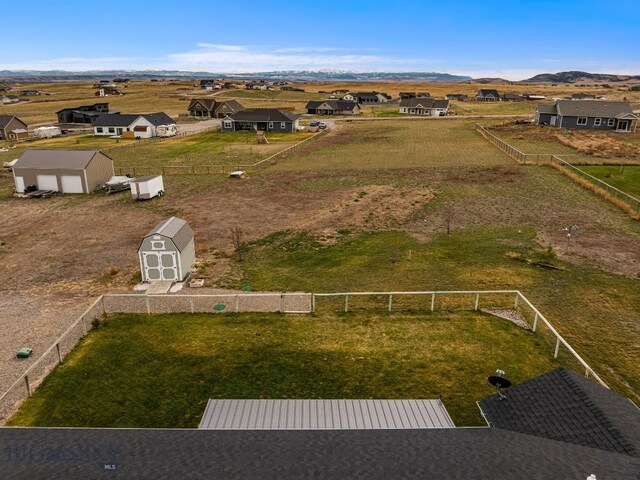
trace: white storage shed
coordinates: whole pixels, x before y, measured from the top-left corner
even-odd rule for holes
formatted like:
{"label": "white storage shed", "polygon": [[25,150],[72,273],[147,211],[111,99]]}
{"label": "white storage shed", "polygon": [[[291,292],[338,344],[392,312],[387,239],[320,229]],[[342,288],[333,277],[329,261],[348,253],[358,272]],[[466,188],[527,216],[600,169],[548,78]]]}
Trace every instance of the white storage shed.
{"label": "white storage shed", "polygon": [[165,281],[181,281],[186,279],[195,261],[195,252],[194,233],[186,221],[176,217],[172,217],[163,221],[147,234],[142,241],[138,250],[142,278],[144,282]]}
{"label": "white storage shed", "polygon": [[164,193],[163,176],[143,176],[132,180],[129,182],[131,189],[132,197],[137,200],[149,199],[158,196],[162,196]]}

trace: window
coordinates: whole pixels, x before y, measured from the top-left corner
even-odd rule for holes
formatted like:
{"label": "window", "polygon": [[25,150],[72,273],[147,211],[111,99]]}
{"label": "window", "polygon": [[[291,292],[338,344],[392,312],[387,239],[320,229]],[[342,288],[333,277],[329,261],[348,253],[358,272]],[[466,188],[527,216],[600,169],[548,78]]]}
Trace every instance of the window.
{"label": "window", "polygon": [[232,121],[228,120],[225,120],[223,123],[224,128],[230,129],[231,127],[232,129]]}
{"label": "window", "polygon": [[615,120],[614,118],[610,118],[608,121],[608,125],[609,127],[613,127],[615,124]]}
{"label": "window", "polygon": [[268,124],[268,128],[271,129],[273,129],[273,122],[269,122]]}
{"label": "window", "polygon": [[109,127],[108,132],[111,133],[115,133],[115,129],[113,127]]}
{"label": "window", "polygon": [[587,117],[578,117],[577,120],[577,125],[586,125],[587,123]]}
{"label": "window", "polygon": [[284,130],[285,128],[286,130],[286,124],[285,122],[281,122],[281,124],[280,128]]}
{"label": "window", "polygon": [[103,133],[103,128],[101,127],[97,127],[96,130],[97,133]]}
{"label": "window", "polygon": [[594,126],[600,126],[602,122],[602,119],[600,118],[596,118],[594,121]]}

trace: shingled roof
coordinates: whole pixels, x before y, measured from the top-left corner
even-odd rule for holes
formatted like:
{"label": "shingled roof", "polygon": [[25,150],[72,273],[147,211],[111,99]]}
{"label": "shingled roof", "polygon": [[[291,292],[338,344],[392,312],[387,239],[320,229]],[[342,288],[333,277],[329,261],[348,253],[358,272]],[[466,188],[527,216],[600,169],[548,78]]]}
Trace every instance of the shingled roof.
{"label": "shingled roof", "polygon": [[142,116],[154,126],[176,124],[173,119],[163,112],[156,112],[158,113],[144,114],[101,114],[93,121],[93,126],[124,127],[126,127]]}
{"label": "shingled roof", "polygon": [[37,169],[53,169],[80,170],[86,168],[96,154],[101,153],[106,156],[105,154],[96,150],[75,150],[53,149],[27,149],[14,165],[14,169],[22,168]]}
{"label": "shingled roof", "polygon": [[[185,220],[175,217],[171,217],[161,222],[145,236],[145,238],[156,235],[161,235],[170,239],[171,239],[178,249],[179,251],[183,251],[194,237],[193,231]],[[147,178],[153,178],[151,177],[142,177],[144,178],[135,179],[139,181]]]}
{"label": "shingled roof", "polygon": [[357,102],[329,99],[331,100],[313,100],[308,102],[305,109],[316,109],[323,104],[327,104],[335,110],[346,110],[353,111],[357,106]]}
{"label": "shingled roof", "polygon": [[567,369],[560,368],[508,389],[504,394],[506,398],[501,400],[499,396],[495,395],[479,402],[480,407],[490,426],[573,444],[640,457],[640,409],[627,398],[608,389]]}
{"label": "shingled roof", "polygon": [[578,101],[570,100],[558,100],[555,104],[558,114],[565,116],[598,117],[609,118],[619,118],[627,116],[638,117],[634,114],[629,102],[616,102],[597,100],[582,100]]}
{"label": "shingled roof", "polygon": [[264,109],[254,109],[244,110],[233,114],[229,117],[234,121],[257,122],[295,122],[300,116],[291,112],[282,111],[277,109],[272,109],[266,108]]}
{"label": "shingled roof", "polygon": [[400,100],[400,107],[405,107],[414,108],[419,107],[427,109],[440,108],[444,109],[449,107],[449,100],[426,98],[413,97]]}

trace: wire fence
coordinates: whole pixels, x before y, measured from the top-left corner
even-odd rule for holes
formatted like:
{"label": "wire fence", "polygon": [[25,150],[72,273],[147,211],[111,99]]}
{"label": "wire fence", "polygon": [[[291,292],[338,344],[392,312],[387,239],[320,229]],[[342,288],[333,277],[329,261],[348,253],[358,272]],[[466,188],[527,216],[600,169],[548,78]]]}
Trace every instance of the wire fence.
{"label": "wire fence", "polygon": [[115,174],[120,175],[130,174],[134,176],[141,175],[207,175],[223,173],[229,173],[229,169],[243,170],[271,165],[279,159],[283,159],[310,143],[327,132],[324,130],[316,133],[312,136],[273,154],[266,158],[250,164],[223,164],[201,165],[178,165],[134,166],[126,167],[122,166],[114,168]]}
{"label": "wire fence", "polygon": [[[617,188],[590,174],[555,154],[526,154],[505,142],[484,128],[484,127],[476,123],[476,128],[488,141],[513,158],[521,164],[552,165],[557,167],[575,181],[576,177],[595,187],[591,189],[605,199],[624,209],[635,217],[640,216],[640,199],[633,196]],[[637,160],[626,161],[619,159],[618,164],[628,164],[633,165],[637,164]],[[580,162],[586,164],[611,163],[609,162],[604,162],[601,158],[596,160],[588,162]]]}
{"label": "wire fence", "polygon": [[469,291],[372,292],[312,293],[299,292],[279,293],[234,293],[210,295],[182,295],[106,294],[99,297],[0,397],[0,425],[5,421],[35,389],[55,366],[63,363],[66,356],[94,326],[94,321],[108,314],[121,313],[153,314],[194,313],[210,313],[275,312],[291,314],[314,314],[320,312],[339,313],[383,311],[388,312],[428,313],[438,311],[477,311],[489,309],[505,309],[519,313],[527,322],[531,330],[549,346],[555,358],[561,363],[585,374],[608,388],[606,384],[542,314],[522,293],[516,290]]}

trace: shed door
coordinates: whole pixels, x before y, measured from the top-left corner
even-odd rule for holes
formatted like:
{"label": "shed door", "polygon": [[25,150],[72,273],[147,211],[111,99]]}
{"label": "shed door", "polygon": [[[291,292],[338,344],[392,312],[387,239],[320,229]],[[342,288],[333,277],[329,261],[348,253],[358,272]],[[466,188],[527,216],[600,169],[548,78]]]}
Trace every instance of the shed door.
{"label": "shed door", "polygon": [[16,176],[15,179],[16,191],[19,193],[23,193],[25,189],[25,186],[24,177],[20,176]]}
{"label": "shed door", "polygon": [[557,117],[554,115],[553,114],[550,118],[550,125],[555,126],[556,124]]}
{"label": "shed door", "polygon": [[164,252],[142,252],[144,273],[145,279],[149,281],[175,281],[179,280],[178,273],[177,255],[176,252]]}
{"label": "shed door", "polygon": [[56,175],[37,175],[36,180],[38,189],[43,190],[49,190],[58,191],[59,189]]}
{"label": "shed door", "polygon": [[62,192],[67,193],[84,193],[83,187],[82,180],[81,176],[77,175],[63,175],[61,178],[62,188]]}

